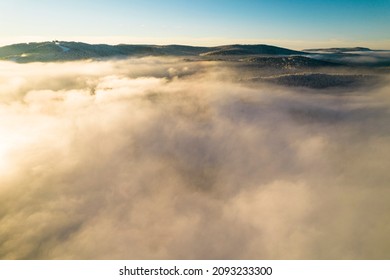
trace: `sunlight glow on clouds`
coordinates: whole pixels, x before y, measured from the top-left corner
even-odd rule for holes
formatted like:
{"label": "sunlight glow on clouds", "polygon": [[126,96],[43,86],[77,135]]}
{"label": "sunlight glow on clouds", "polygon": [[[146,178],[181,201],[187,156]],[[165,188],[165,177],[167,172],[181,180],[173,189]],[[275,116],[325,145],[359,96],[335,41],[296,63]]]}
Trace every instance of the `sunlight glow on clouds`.
{"label": "sunlight glow on clouds", "polygon": [[221,62],[195,62],[156,57],[115,61],[19,64],[0,62],[0,132],[2,136],[0,148],[0,259],[312,259],[388,259],[390,249],[389,187],[390,131],[388,127],[390,101],[388,76],[381,85],[339,93],[341,89],[317,90],[309,89],[303,90],[239,81],[239,72]]}

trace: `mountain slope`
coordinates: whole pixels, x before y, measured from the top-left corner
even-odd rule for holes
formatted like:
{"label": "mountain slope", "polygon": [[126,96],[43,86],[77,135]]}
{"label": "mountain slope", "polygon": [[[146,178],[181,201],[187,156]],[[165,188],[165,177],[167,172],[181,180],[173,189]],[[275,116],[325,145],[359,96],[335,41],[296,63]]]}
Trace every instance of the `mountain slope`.
{"label": "mountain slope", "polygon": [[318,89],[323,89],[335,87],[344,88],[350,88],[354,86],[358,87],[369,83],[376,81],[376,77],[371,75],[341,74],[310,73],[302,73],[298,74],[290,74],[275,76],[261,78],[258,80],[269,82],[280,85],[292,87],[304,87]]}
{"label": "mountain slope", "polygon": [[310,49],[306,49],[303,51],[312,52],[325,52],[334,53],[353,52],[359,52],[372,51],[371,49],[363,47],[350,47],[348,48],[326,48]]}
{"label": "mountain slope", "polygon": [[309,68],[332,67],[337,67],[342,65],[338,63],[329,62],[302,56],[292,55],[294,56],[266,56],[252,57],[243,59],[244,62],[248,62],[259,68],[265,68],[269,67],[281,69],[294,69]]}

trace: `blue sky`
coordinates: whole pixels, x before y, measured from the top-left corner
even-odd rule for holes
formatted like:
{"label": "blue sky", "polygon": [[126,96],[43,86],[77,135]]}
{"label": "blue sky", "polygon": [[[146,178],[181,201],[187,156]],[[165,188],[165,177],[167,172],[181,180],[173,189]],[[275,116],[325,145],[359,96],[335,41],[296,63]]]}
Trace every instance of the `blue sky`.
{"label": "blue sky", "polygon": [[390,0],[373,0],[369,1],[355,0],[324,1],[312,0],[272,0],[264,1],[248,0],[200,0],[194,1],[164,0],[96,0],[92,1],[80,0],[55,1],[43,0],[0,0],[0,45],[22,41],[51,40],[80,40],[88,42],[113,43],[152,43],[163,44],[176,43],[198,45],[214,45],[236,43],[266,43],[295,48],[356,45],[390,49]]}

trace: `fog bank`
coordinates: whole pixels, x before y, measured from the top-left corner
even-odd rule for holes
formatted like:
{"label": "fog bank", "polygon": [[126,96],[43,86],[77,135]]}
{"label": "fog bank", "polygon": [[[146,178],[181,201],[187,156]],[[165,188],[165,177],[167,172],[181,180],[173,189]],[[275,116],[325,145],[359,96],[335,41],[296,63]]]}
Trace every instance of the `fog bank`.
{"label": "fog bank", "polygon": [[390,175],[389,171],[390,153],[390,78],[383,74],[383,83],[374,87],[358,87],[351,90],[332,88],[323,90],[277,86],[261,82],[245,82],[234,69],[223,62],[188,61],[169,58],[144,58],[116,61],[20,64],[0,62],[0,259],[388,259],[390,255]]}

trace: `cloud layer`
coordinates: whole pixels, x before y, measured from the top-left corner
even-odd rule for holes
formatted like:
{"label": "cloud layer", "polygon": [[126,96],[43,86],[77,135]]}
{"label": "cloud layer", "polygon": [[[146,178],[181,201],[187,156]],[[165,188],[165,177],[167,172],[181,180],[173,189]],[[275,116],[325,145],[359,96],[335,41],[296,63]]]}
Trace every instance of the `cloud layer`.
{"label": "cloud layer", "polygon": [[259,82],[239,82],[240,74],[223,62],[195,62],[166,58],[145,58],[115,61],[29,64],[0,63],[0,259],[11,259],[388,259],[390,250],[390,191],[389,187],[390,133],[388,122],[390,115],[389,80],[376,87],[318,90],[272,86]]}

